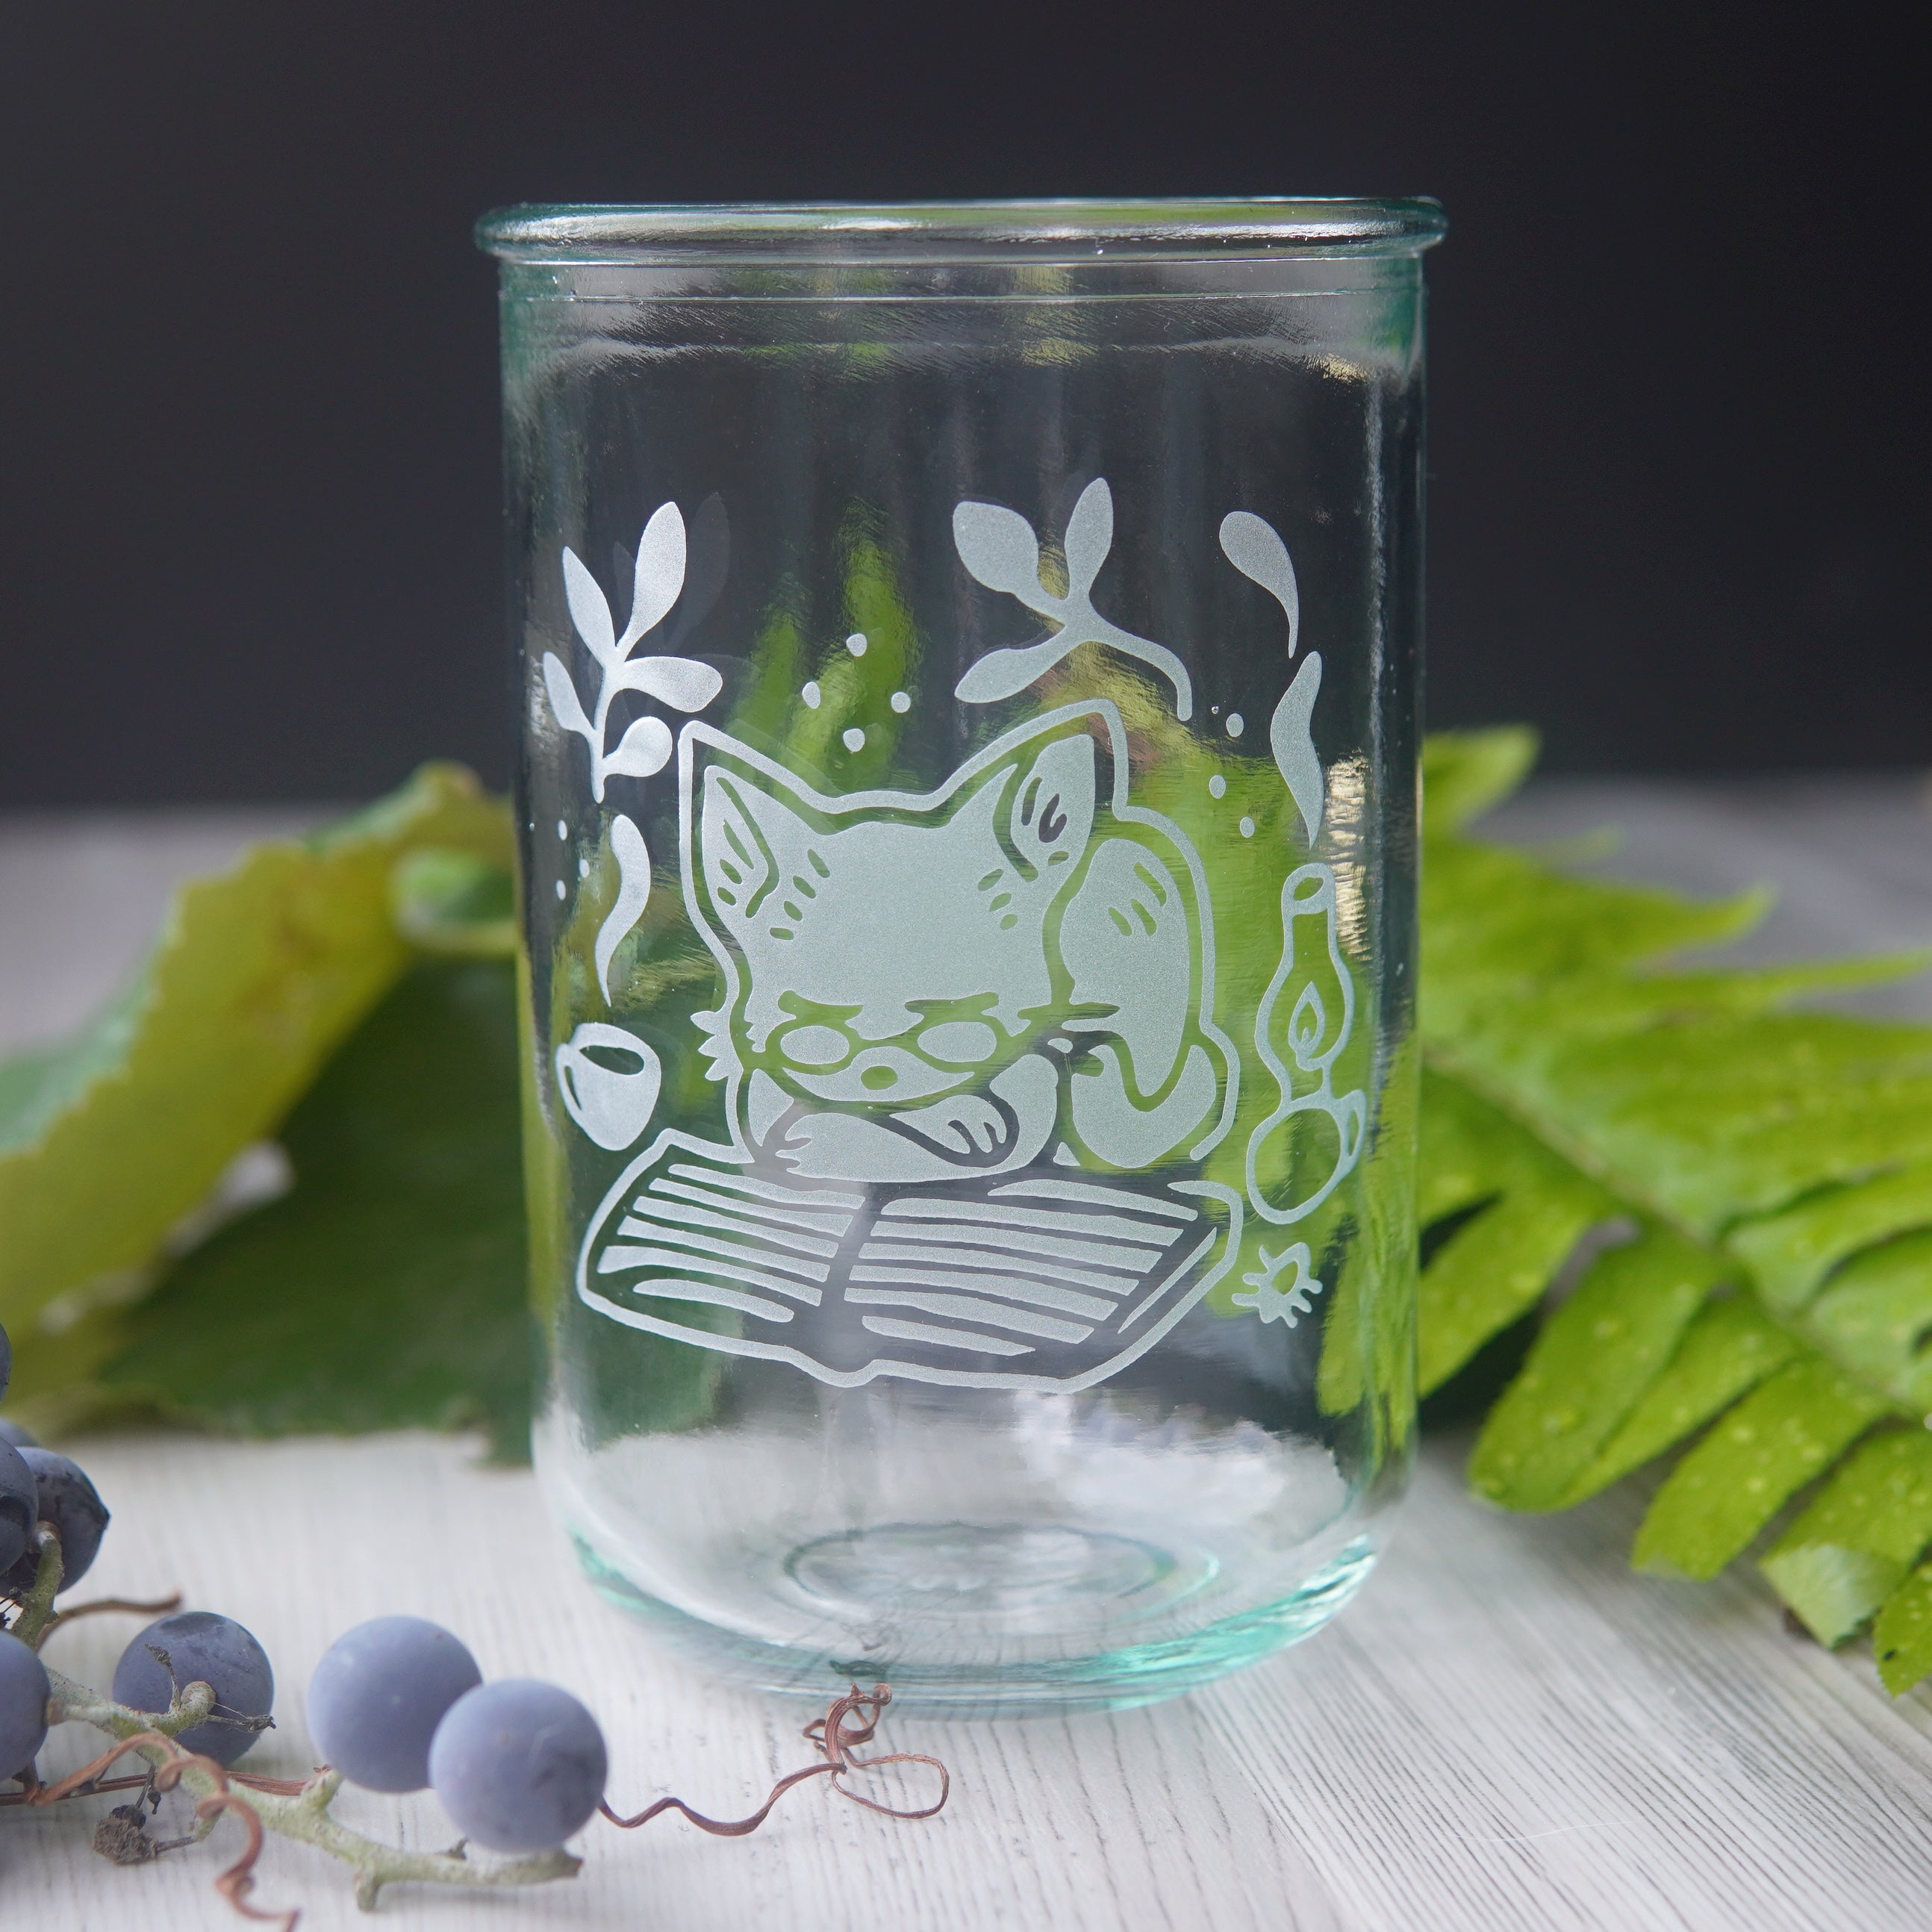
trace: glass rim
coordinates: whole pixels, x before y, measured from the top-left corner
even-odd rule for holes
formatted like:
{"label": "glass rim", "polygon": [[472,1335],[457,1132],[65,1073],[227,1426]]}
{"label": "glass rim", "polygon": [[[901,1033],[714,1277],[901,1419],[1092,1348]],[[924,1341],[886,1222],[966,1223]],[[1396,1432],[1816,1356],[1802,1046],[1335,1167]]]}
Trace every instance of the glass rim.
{"label": "glass rim", "polygon": [[1448,225],[1441,205],[1432,198],[1265,197],[1227,199],[1077,199],[944,201],[891,204],[829,202],[518,205],[490,211],[476,224],[477,246],[508,263],[596,262],[690,266],[751,262],[830,266],[845,265],[1143,262],[1414,256],[1441,240]]}

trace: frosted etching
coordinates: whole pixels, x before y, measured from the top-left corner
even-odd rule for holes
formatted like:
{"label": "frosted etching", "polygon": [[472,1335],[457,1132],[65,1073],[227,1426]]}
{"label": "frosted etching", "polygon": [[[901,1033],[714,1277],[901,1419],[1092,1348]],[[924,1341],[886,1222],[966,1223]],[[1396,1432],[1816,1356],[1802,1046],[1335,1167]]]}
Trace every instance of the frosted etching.
{"label": "frosted etching", "polygon": [[[1280,1226],[1312,1214],[1358,1163],[1368,1128],[1366,1092],[1336,1088],[1355,1023],[1355,987],[1342,949],[1334,869],[1321,856],[1328,783],[1312,732],[1322,659],[1307,651],[1280,692],[1268,730],[1281,808],[1240,814],[1238,836],[1298,835],[1309,855],[1280,889],[1281,951],[1252,1020],[1253,1064],[1276,1090],[1226,1150],[1226,1180],[1204,1178],[1204,1164],[1231,1134],[1241,1096],[1240,1058],[1215,1019],[1215,920],[1200,856],[1178,824],[1132,802],[1129,737],[1116,706],[1100,699],[1048,709],[966,759],[937,790],[824,794],[748,742],[706,723],[638,719],[614,751],[604,750],[605,716],[617,689],[634,689],[688,712],[717,694],[716,673],[691,659],[629,655],[680,598],[684,526],[668,505],[647,524],[636,554],[631,618],[621,635],[590,573],[563,553],[572,620],[604,679],[592,716],[554,653],[544,670],[557,719],[590,746],[593,792],[677,760],[677,862],[685,914],[717,967],[722,998],[692,1017],[704,1071],[722,1089],[723,1138],[662,1129],[620,1176],[591,1218],[577,1263],[579,1297],[616,1322],[710,1349],[788,1362],[841,1387],[886,1376],[975,1386],[1076,1390],[1113,1374],[1166,1334],[1234,1266],[1250,1215]],[[1057,625],[1038,645],[988,652],[961,679],[956,695],[976,704],[1012,698],[1089,641],[1139,658],[1171,680],[1178,721],[1192,707],[1188,674],[1177,655],[1098,616],[1091,590],[1113,540],[1112,495],[1102,480],[1083,491],[1065,530],[1066,594],[1046,587],[1039,538],[1016,512],[969,500],[955,512],[954,539],[970,574]],[[554,1057],[563,1108],[598,1146],[619,1153],[645,1139],[664,1078],[654,1049],[619,1027],[586,1022]],[[621,883],[593,946],[596,984],[610,1001],[614,959],[650,902],[651,860],[636,821],[615,813],[608,836]],[[1302,614],[1288,548],[1261,518],[1235,512],[1220,527],[1226,557],[1280,607],[1295,659]],[[1259,1253],[1232,1304],[1292,1328],[1323,1289],[1306,1242]],[[1217,806],[1230,788],[1217,772],[1205,784]]]}
{"label": "frosted etching", "polygon": [[612,776],[649,777],[664,768],[671,755],[674,736],[662,719],[649,714],[633,719],[614,747],[607,747],[609,712],[620,694],[632,691],[686,712],[698,711],[716,696],[722,682],[716,670],[695,659],[672,655],[633,656],[637,646],[662,623],[686,590],[688,546],[685,523],[675,503],[666,503],[653,514],[644,528],[635,554],[630,615],[622,634],[617,634],[609,602],[591,572],[568,546],[561,553],[567,605],[578,636],[599,669],[596,704],[587,712],[568,668],[556,652],[546,652],[542,662],[546,696],[558,725],[584,739],[590,754],[592,798],[601,802]]}
{"label": "frosted etching", "polygon": [[593,1223],[579,1279],[586,1299],[620,1321],[733,1352],[781,1357],[842,1384],[885,1373],[985,1385],[1077,1387],[1111,1372],[1162,1335],[1228,1266],[1241,1222],[1239,1196],[1160,1166],[1196,1162],[1226,1134],[1239,1086],[1231,1045],[1211,1017],[1213,924],[1197,855],[1176,826],[1128,802],[1125,734],[1112,705],[1069,706],[995,742],[935,792],[820,795],[750,748],[701,724],[686,728],[680,760],[680,835],[687,905],[724,974],[725,1004],[698,1018],[734,1132],[728,1147],[667,1133],[622,1177]]}
{"label": "frosted etching", "polygon": [[989,651],[960,679],[955,694],[964,701],[982,704],[1012,697],[1056,666],[1081,644],[1096,642],[1138,658],[1163,673],[1173,683],[1176,717],[1185,722],[1192,713],[1192,686],[1181,658],[1167,647],[1125,631],[1098,614],[1092,602],[1093,584],[1112,548],[1114,517],[1111,490],[1105,478],[1097,478],[1084,490],[1068,520],[1063,545],[1068,580],[1067,594],[1059,596],[1043,582],[1040,542],[1032,526],[1020,514],[1003,506],[969,500],[956,506],[953,518],[956,546],[968,571],[983,585],[1006,593],[1056,626],[1055,632],[1036,645]]}

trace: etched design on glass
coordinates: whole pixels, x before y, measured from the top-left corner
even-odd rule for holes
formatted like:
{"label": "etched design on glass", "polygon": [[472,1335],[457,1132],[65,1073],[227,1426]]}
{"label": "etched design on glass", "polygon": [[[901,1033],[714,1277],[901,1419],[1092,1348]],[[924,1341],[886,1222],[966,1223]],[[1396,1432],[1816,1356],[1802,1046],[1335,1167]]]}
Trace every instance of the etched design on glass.
{"label": "etched design on glass", "polygon": [[[1256,1016],[1256,1051],[1278,1084],[1278,1104],[1251,1134],[1246,1152],[1246,1194],[1254,1211],[1274,1225],[1301,1220],[1325,1201],[1359,1160],[1366,1135],[1367,1096],[1360,1089],[1335,1094],[1332,1069],[1353,1033],[1354,983],[1339,945],[1336,874],[1327,863],[1310,862],[1294,872],[1282,887],[1282,952]],[[1312,718],[1323,674],[1322,656],[1310,651],[1276,706],[1269,728],[1274,761],[1300,818],[1304,844],[1312,850],[1319,838],[1326,810],[1326,775],[1312,740]],[[1222,520],[1219,538],[1229,562],[1276,600],[1286,620],[1290,660],[1300,644],[1300,609],[1298,580],[1287,546],[1270,524],[1248,512],[1232,512]],[[1276,1257],[1260,1250],[1262,1271],[1242,1277],[1256,1292],[1234,1300],[1292,1324],[1322,1284],[1312,1276],[1306,1246],[1296,1243]],[[1292,1200],[1284,1207],[1269,1200],[1258,1177],[1263,1166],[1286,1177]],[[1297,1285],[1286,1294],[1274,1286],[1276,1274],[1292,1265]]]}
{"label": "etched design on glass", "polygon": [[[1367,1098],[1360,1088],[1337,1096],[1332,1086],[1332,1069],[1353,1031],[1354,985],[1338,944],[1336,878],[1330,866],[1316,862],[1300,866],[1284,882],[1280,902],[1283,932],[1282,955],[1258,1009],[1253,1034],[1256,1052],[1278,1084],[1279,1102],[1252,1132],[1247,1146],[1246,1173],[1248,1198],[1256,1213],[1277,1226],[1298,1221],[1319,1206],[1353,1168],[1362,1150],[1366,1126]],[[1297,1198],[1284,1208],[1268,1201],[1257,1174],[1264,1161],[1288,1173]],[[1328,1131],[1318,1138],[1306,1130],[1323,1123]],[[1271,1150],[1276,1136],[1286,1144]]]}
{"label": "etched design on glass", "polygon": [[[738,1141],[797,1174],[874,1181],[920,1180],[1006,1171],[1034,1161],[1058,1130],[1106,1166],[1138,1168],[1184,1145],[1196,1159],[1226,1131],[1214,1102],[1232,1080],[1232,1052],[1207,1012],[1214,969],[1211,920],[1198,856],[1172,822],[1128,802],[1125,733],[1111,703],[1064,706],[1006,736],[927,795],[879,790],[826,797],[748,747],[700,724],[684,733],[680,821],[686,904],[725,976],[726,1004],[702,1021]],[[1112,796],[1097,796],[1101,746],[1113,771]]]}
{"label": "etched design on glass", "polygon": [[[1282,606],[1288,628],[1288,655],[1292,660],[1298,646],[1300,607],[1298,580],[1289,553],[1283,540],[1266,520],[1248,512],[1235,511],[1225,516],[1218,534],[1223,552],[1238,570],[1269,592]],[[1238,736],[1241,727],[1238,713],[1228,721],[1231,734]]]}
{"label": "etched design on glass", "polygon": [[728,1146],[667,1131],[621,1176],[592,1220],[578,1262],[578,1293],[590,1306],[632,1326],[727,1352],[788,1360],[838,1386],[888,1375],[985,1387],[1082,1388],[1113,1372],[1163,1336],[1232,1265],[1243,1225],[1240,1196],[1189,1172],[1229,1131],[1238,1096],[1238,1058],[1212,1016],[1214,929],[1200,860],[1178,826],[1130,802],[1126,734],[1114,706],[1100,701],[1052,710],[965,762],[938,791],[821,795],[747,746],[699,723],[680,738],[680,853],[686,908],[723,973],[724,1004],[698,1018],[713,1076],[724,1083]]}
{"label": "etched design on glass", "polygon": [[609,842],[620,869],[620,887],[610,910],[598,928],[592,953],[598,982],[608,1002],[611,998],[608,972],[617,947],[637,925],[647,905],[651,889],[651,867],[648,849],[642,832],[627,815],[619,814],[612,819]]}
{"label": "etched design on glass", "polygon": [[[1051,1171],[978,1185],[885,1189],[782,1178],[741,1154],[672,1130],[627,1172],[600,1209],[578,1266],[578,1292],[589,1306],[629,1327],[736,1354],[789,1362],[833,1386],[855,1387],[883,1376],[967,1387],[1078,1390],[1106,1378],[1155,1346],[1225,1273],[1240,1242],[1240,1196],[1207,1183],[1179,1183],[1160,1192]],[[1230,1218],[1224,1225],[1202,1211],[1201,1194],[1221,1199]]]}
{"label": "etched design on glass", "polygon": [[[1263,1323],[1278,1319],[1290,1328],[1297,1325],[1300,1316],[1311,1312],[1313,1297],[1322,1292],[1324,1284],[1313,1275],[1312,1254],[1306,1244],[1296,1242],[1277,1255],[1270,1255],[1264,1246],[1258,1248],[1260,1269],[1244,1274],[1241,1280],[1253,1292],[1232,1295],[1232,1305],[1255,1309]],[[1292,1270],[1289,1286],[1286,1290],[1276,1285],[1283,1270]]]}
{"label": "etched design on glass", "polygon": [[1184,664],[1172,650],[1121,629],[1096,612],[1090,597],[1094,584],[1112,546],[1114,514],[1111,489],[1104,478],[1096,478],[1082,491],[1068,520],[1063,544],[1067,580],[1066,595],[1058,596],[1042,580],[1040,541],[1030,523],[1014,510],[987,502],[962,500],[952,512],[955,545],[966,568],[981,584],[1013,596],[1027,608],[1055,623],[1056,632],[1030,646],[995,649],[980,658],[958,682],[955,694],[963,701],[983,704],[1012,698],[1059,663],[1081,644],[1096,643],[1137,658],[1164,674],[1174,686],[1176,717],[1186,722],[1192,715],[1192,683]]}
{"label": "etched design on glass", "polygon": [[[1324,771],[1312,740],[1312,716],[1322,678],[1322,656],[1311,651],[1277,705],[1270,726],[1270,747],[1276,764],[1304,823],[1304,844],[1312,848],[1318,839],[1326,804]],[[1282,609],[1288,626],[1287,656],[1292,661],[1299,643],[1300,610],[1298,580],[1287,546],[1270,524],[1251,512],[1230,512],[1220,526],[1220,540],[1223,552],[1239,571],[1270,592]],[[1240,736],[1241,722],[1238,714],[1228,720],[1230,736]]]}
{"label": "etched design on glass", "polygon": [[[609,713],[619,694],[634,691],[687,713],[700,710],[717,695],[722,680],[717,670],[695,659],[674,655],[632,656],[637,645],[658,626],[686,591],[687,537],[683,518],[675,503],[665,503],[646,522],[635,554],[630,616],[622,634],[616,633],[609,602],[591,572],[567,545],[561,553],[566,601],[576,633],[600,668],[600,681],[595,707],[587,714],[568,667],[554,652],[546,652],[542,664],[549,706],[560,727],[584,739],[590,755],[592,796],[601,803],[610,776],[652,776],[669,762],[674,740],[663,720],[648,714],[633,719],[614,748],[606,749]],[[715,598],[722,565],[689,586],[700,596],[685,598],[688,604]],[[703,612],[687,610],[680,632],[688,631]]]}
{"label": "etched design on glass", "polygon": [[1270,721],[1270,742],[1276,766],[1302,820],[1305,844],[1312,849],[1318,838],[1325,810],[1325,780],[1323,768],[1312,740],[1311,722],[1313,706],[1320,688],[1323,662],[1319,652],[1310,652],[1277,705]]}
{"label": "etched design on glass", "polygon": [[[575,1028],[570,1040],[556,1047],[554,1060],[557,1086],[567,1113],[596,1144],[615,1153],[633,1145],[647,1129],[660,1090],[662,1072],[658,1056],[650,1047],[623,1028],[601,1022],[584,1022]],[[594,1049],[608,1057],[601,1061],[591,1057]]]}

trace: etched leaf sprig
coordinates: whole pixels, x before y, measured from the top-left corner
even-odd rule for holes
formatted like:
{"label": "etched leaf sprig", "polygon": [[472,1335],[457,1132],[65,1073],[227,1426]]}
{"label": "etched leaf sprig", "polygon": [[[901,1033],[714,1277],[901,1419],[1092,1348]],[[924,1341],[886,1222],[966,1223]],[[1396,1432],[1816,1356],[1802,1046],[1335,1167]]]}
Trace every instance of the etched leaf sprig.
{"label": "etched leaf sprig", "polygon": [[619,694],[633,691],[686,713],[700,710],[717,695],[722,680],[716,669],[695,659],[675,655],[632,656],[638,644],[664,620],[686,588],[687,538],[684,520],[675,502],[666,502],[646,522],[635,555],[630,618],[620,635],[609,604],[592,572],[567,545],[562,553],[566,602],[578,635],[600,668],[599,688],[594,709],[587,712],[568,668],[555,652],[545,652],[542,664],[545,692],[558,724],[584,739],[589,750],[593,798],[602,803],[608,779],[614,776],[650,777],[664,768],[671,754],[674,736],[662,719],[649,714],[632,720],[615,747],[607,749],[609,713]]}
{"label": "etched leaf sprig", "polygon": [[986,587],[1004,592],[1058,626],[1050,636],[1030,646],[994,649],[978,660],[958,681],[955,694],[964,702],[983,704],[1012,698],[1064,659],[1081,644],[1096,643],[1140,659],[1162,673],[1174,684],[1176,717],[1184,722],[1192,715],[1192,680],[1181,659],[1168,648],[1124,630],[1100,615],[1092,604],[1092,586],[1112,548],[1114,516],[1110,488],[1104,478],[1096,478],[1082,491],[1068,520],[1063,543],[1069,584],[1064,597],[1053,592],[1042,580],[1040,545],[1033,526],[1019,513],[999,505],[970,500],[958,503],[952,514],[956,548],[968,572]]}

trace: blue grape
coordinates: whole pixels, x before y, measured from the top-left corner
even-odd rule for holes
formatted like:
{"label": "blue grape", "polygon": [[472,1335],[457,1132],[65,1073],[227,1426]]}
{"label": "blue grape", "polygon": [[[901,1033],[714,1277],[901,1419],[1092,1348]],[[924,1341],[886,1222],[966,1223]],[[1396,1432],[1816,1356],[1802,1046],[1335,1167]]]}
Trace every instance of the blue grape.
{"label": "blue grape", "polygon": [[20,1451],[9,1444],[0,1444],[0,1594],[10,1594],[10,1573],[17,1564],[26,1563],[31,1576],[33,1562],[32,1538],[38,1517],[38,1486],[33,1472]]}
{"label": "blue grape", "polygon": [[361,1624],[338,1639],[320,1660],[308,1687],[307,1712],[311,1734],[325,1760],[358,1785],[390,1793],[421,1790],[430,1783],[429,1756],[432,1738],[443,1716],[458,1699],[482,1683],[482,1675],[471,1654],[454,1635],[430,1622],[408,1616],[389,1616]]}
{"label": "blue grape", "polygon": [[0,1777],[16,1777],[31,1766],[47,1733],[46,1708],[51,1692],[47,1674],[38,1655],[24,1642],[10,1634],[0,1634]]}
{"label": "blue grape", "polygon": [[259,1732],[251,1719],[266,1718],[273,1702],[274,1679],[269,1660],[254,1635],[235,1621],[212,1612],[190,1611],[164,1618],[146,1628],[128,1646],[116,1669],[112,1691],[116,1701],[136,1711],[160,1714],[169,1709],[177,1690],[200,1681],[210,1684],[218,1709],[208,1720],[179,1734],[182,1747],[230,1765],[251,1748]]}
{"label": "blue grape", "polygon": [[467,1693],[452,1706],[436,1730],[430,1754],[430,1783],[448,1816],[464,1836],[494,1851],[530,1853],[559,1846],[587,1822],[602,1798],[608,1769],[605,1743],[595,1719],[580,1702],[560,1688],[530,1679],[511,1679],[484,1684]]}
{"label": "blue grape", "polygon": [[20,1424],[4,1418],[0,1418],[0,1443],[18,1448],[40,1446],[37,1438]]}
{"label": "blue grape", "polygon": [[[61,1588],[64,1592],[86,1574],[94,1561],[110,1516],[89,1478],[65,1456],[32,1445],[17,1452],[35,1479],[39,1519],[52,1526],[60,1540],[63,1571]],[[0,1593],[16,1595],[32,1587],[38,1564],[38,1555],[31,1550],[0,1577]]]}

